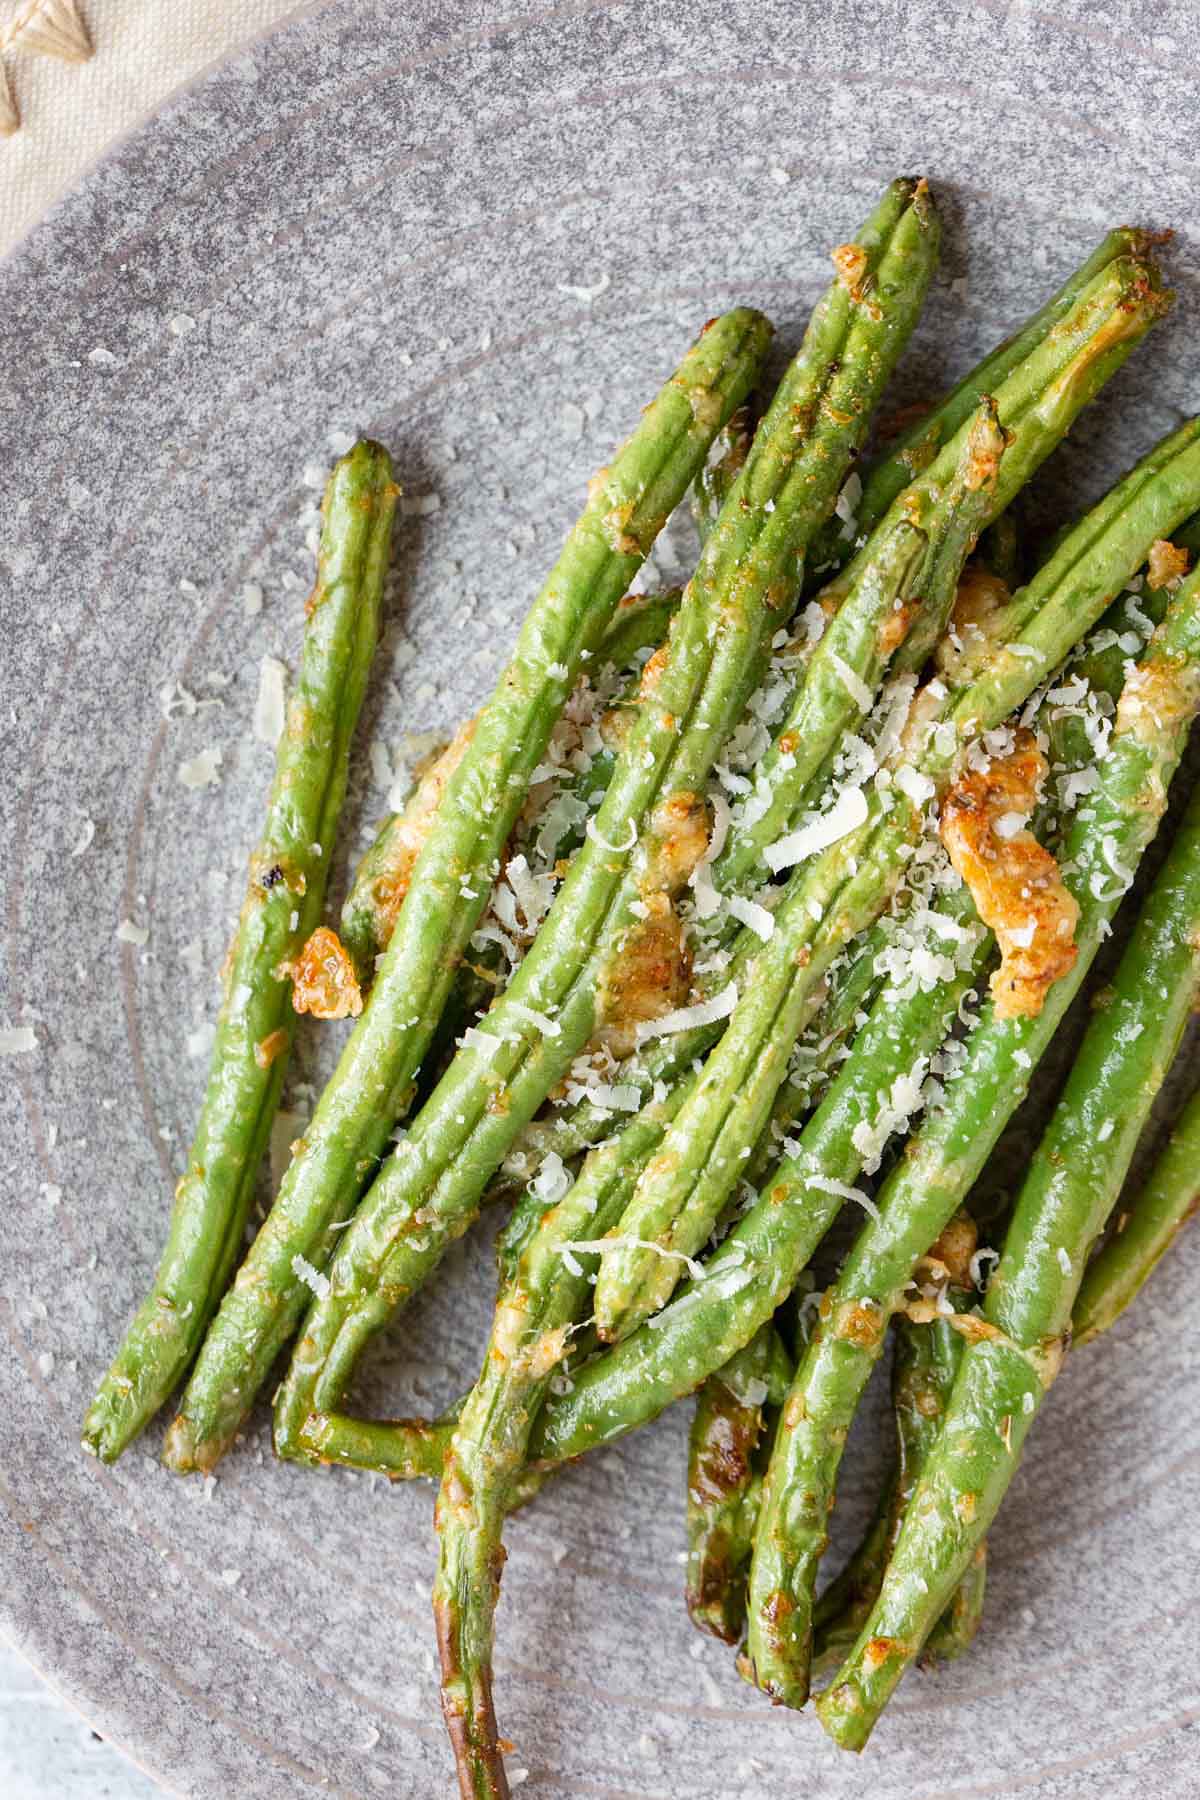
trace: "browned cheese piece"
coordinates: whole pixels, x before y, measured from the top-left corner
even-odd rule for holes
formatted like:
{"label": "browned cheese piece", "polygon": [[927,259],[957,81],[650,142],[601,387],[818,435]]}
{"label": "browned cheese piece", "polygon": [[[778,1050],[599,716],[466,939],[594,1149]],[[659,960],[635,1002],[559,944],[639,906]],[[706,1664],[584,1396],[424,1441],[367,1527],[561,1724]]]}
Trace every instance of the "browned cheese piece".
{"label": "browned cheese piece", "polygon": [[1080,908],[1064,883],[1056,859],[1038,843],[1025,822],[1033,810],[1047,764],[1030,731],[1016,730],[1010,752],[989,762],[985,770],[965,769],[947,793],[941,807],[940,832],[954,867],[969,889],[981,919],[995,932],[1002,962],[990,981],[998,1017],[1037,1017],[1050,986],[1070,970],[1078,956],[1074,936]]}
{"label": "browned cheese piece", "polygon": [[1151,587],[1174,589],[1180,584],[1188,569],[1189,557],[1186,549],[1177,547],[1168,541],[1159,539],[1152,544],[1147,561],[1148,580]]}
{"label": "browned cheese piece", "polygon": [[362,1012],[363,999],[350,957],[335,932],[327,927],[318,927],[310,936],[293,962],[281,966],[280,973],[290,975],[293,982],[293,1005],[296,1013],[308,1013],[325,1020],[356,1017]]}

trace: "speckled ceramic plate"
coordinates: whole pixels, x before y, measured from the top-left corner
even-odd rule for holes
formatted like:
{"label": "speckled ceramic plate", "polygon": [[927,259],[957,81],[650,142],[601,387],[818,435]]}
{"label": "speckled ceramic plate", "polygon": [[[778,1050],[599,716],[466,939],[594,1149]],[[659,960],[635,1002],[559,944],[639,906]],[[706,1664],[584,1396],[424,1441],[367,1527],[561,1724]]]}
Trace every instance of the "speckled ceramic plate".
{"label": "speckled ceramic plate", "polygon": [[[214,1483],[179,1482],[156,1465],[157,1431],[108,1471],[77,1450],[82,1405],[149,1273],[204,1076],[205,1026],[271,759],[249,730],[259,658],[296,652],[320,473],[345,434],[367,429],[392,445],[414,497],[337,870],[381,806],[412,734],[445,726],[481,698],[591,473],[703,318],[737,298],[765,306],[791,343],[841,241],[892,172],[927,170],[949,221],[944,269],[896,388],[901,399],[932,391],[1048,291],[1112,221],[1175,224],[1180,309],[1085,417],[1051,477],[1059,503],[1079,504],[1197,400],[1194,16],[1189,6],[853,3],[764,0],[450,4],[351,0],[310,14],[192,89],[99,167],[0,271],[3,725],[6,1028],[32,1027],[36,1049],[2,1060],[4,1211],[0,1384],[0,1617],[44,1671],[169,1788],[203,1799],[448,1794],[428,1595],[433,1556],[430,1493],[275,1465],[261,1413]],[[501,1622],[499,1707],[530,1797],[735,1797],[1195,1796],[1196,1679],[1199,1245],[1188,1241],[1109,1342],[1068,1365],[994,1536],[987,1627],[969,1660],[907,1684],[863,1763],[837,1757],[811,1719],[770,1710],[740,1685],[727,1654],[694,1636],[682,1608],[683,1418],[676,1416],[566,1476],[513,1524]],[[489,1311],[489,1249],[477,1236],[463,1246],[364,1373],[362,1399],[423,1406],[456,1392],[473,1371]],[[212,785],[186,787],[179,768],[219,749]],[[303,1113],[318,1067],[300,1060],[288,1106]],[[848,1520],[866,1504],[853,1465]]]}

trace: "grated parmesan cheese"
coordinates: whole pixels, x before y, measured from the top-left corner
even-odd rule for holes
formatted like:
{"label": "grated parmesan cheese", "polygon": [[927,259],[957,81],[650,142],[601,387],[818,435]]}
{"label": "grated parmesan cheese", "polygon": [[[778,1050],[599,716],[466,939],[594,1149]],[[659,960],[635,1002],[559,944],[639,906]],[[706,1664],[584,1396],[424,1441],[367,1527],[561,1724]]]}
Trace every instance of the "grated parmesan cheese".
{"label": "grated parmesan cheese", "polygon": [[612,1084],[601,1081],[595,1081],[589,1084],[579,1086],[572,1097],[585,1098],[598,1107],[613,1111],[637,1112],[642,1104],[641,1092],[636,1085],[629,1083]]}
{"label": "grated parmesan cheese", "polygon": [[750,793],[753,785],[749,779],[742,775],[736,773],[723,764],[717,763],[713,767],[717,777],[728,792],[736,796],[746,795]]}
{"label": "grated parmesan cheese", "polygon": [[720,992],[708,1000],[671,1010],[655,1019],[639,1022],[636,1027],[636,1035],[639,1043],[658,1037],[713,1023],[730,1016],[735,1010],[738,1000],[738,986],[732,981]]}
{"label": "grated parmesan cheese", "polygon": [[771,912],[764,906],[754,901],[734,894],[728,901],[729,913],[764,942],[771,938],[775,929],[775,920]]}
{"label": "grated parmesan cheese", "polygon": [[551,1151],[544,1158],[535,1177],[528,1184],[530,1191],[548,1207],[555,1204],[564,1197],[571,1185],[571,1177],[558,1153]]}
{"label": "grated parmesan cheese", "polygon": [[704,1280],[688,1292],[675,1299],[670,1306],[651,1316],[647,1322],[651,1329],[659,1329],[687,1314],[710,1298],[727,1299],[743,1289],[755,1279],[754,1266],[729,1258],[717,1267],[712,1267],[704,1271]]}
{"label": "grated parmesan cheese", "polygon": [[198,790],[215,784],[220,780],[219,772],[222,766],[222,752],[220,746],[212,746],[201,751],[193,758],[178,764],[178,778],[187,789]]}
{"label": "grated parmesan cheese", "polygon": [[823,636],[828,624],[828,619],[824,610],[818,602],[814,600],[805,605],[798,614],[798,622],[803,625],[805,632],[805,646],[810,649],[817,644]]}
{"label": "grated parmesan cheese", "polygon": [[968,1265],[970,1278],[973,1287],[981,1290],[985,1283],[984,1265],[993,1266],[1000,1262],[1000,1253],[991,1248],[981,1247],[974,1252]]}
{"label": "grated parmesan cheese", "polygon": [[702,921],[712,918],[722,905],[722,897],[712,880],[708,867],[701,861],[693,870],[689,878],[689,885],[693,888],[695,916]]}
{"label": "grated parmesan cheese", "polygon": [[[523,916],[527,933],[534,934],[549,910],[554,898],[555,880],[550,873],[533,874],[524,855],[520,854],[511,859],[506,870],[506,878]],[[516,929],[516,918],[503,920],[510,929]]]}
{"label": "grated parmesan cheese", "polygon": [[287,671],[285,665],[277,658],[266,656],[260,660],[258,689],[253,716],[253,733],[256,740],[272,748],[277,745],[284,729],[285,715],[285,688]]}
{"label": "grated parmesan cheese", "polygon": [[532,1025],[545,1036],[555,1038],[561,1035],[561,1025],[546,1014],[515,1000],[509,1000],[509,1008],[522,1021]]}
{"label": "grated parmesan cheese", "polygon": [[713,814],[713,827],[706,849],[697,862],[687,881],[694,893],[696,914],[702,920],[708,919],[718,910],[722,898],[711,879],[709,869],[724,849],[732,821],[732,813],[728,803],[720,793],[713,793],[710,798]]}
{"label": "grated parmesan cheese", "polygon": [[881,691],[878,708],[882,715],[882,721],[875,743],[875,755],[880,764],[885,763],[898,748],[910,713],[917,685],[917,676],[913,673],[892,678]]}
{"label": "grated parmesan cheese", "polygon": [[1028,815],[1020,812],[1008,812],[998,816],[993,823],[993,830],[1000,839],[1006,841],[1012,840],[1025,828],[1029,821]]}
{"label": "grated parmesan cheese", "polygon": [[1105,861],[1115,877],[1124,885],[1122,891],[1127,891],[1134,878],[1133,871],[1121,863],[1117,854],[1117,846],[1115,838],[1110,835],[1104,835],[1101,841],[1101,850]]}
{"label": "grated parmesan cheese", "polygon": [[835,502],[834,513],[842,522],[840,537],[845,541],[852,541],[857,530],[856,509],[862,495],[862,482],[857,472],[852,472],[844,484]]}
{"label": "grated parmesan cheese", "polygon": [[869,814],[867,798],[862,788],[846,787],[841,791],[830,810],[767,847],[763,857],[773,874],[806,860],[845,837],[865,823]]}
{"label": "grated parmesan cheese", "polygon": [[697,1260],[681,1252],[667,1249],[653,1241],[632,1236],[619,1234],[600,1238],[568,1241],[560,1245],[560,1253],[603,1254],[614,1251],[641,1249],[651,1252],[666,1260],[683,1262],[693,1280],[702,1281],[705,1277],[705,1267]]}
{"label": "grated parmesan cheese", "polygon": [[896,787],[916,806],[923,806],[934,797],[936,790],[934,782],[926,775],[910,764],[903,764],[893,772],[893,780]]}
{"label": "grated parmesan cheese", "polygon": [[321,1300],[327,1298],[331,1290],[331,1284],[328,1276],[318,1270],[305,1258],[298,1253],[292,1257],[291,1266],[293,1274]]}
{"label": "grated parmesan cheese", "polygon": [[851,1141],[862,1156],[866,1174],[874,1173],[881,1161],[884,1148],[894,1132],[907,1129],[913,1116],[924,1103],[924,1081],[928,1066],[926,1058],[919,1058],[911,1071],[895,1078],[889,1090],[879,1095],[879,1110],[874,1121],[861,1120],[852,1130]]}
{"label": "grated parmesan cheese", "polygon": [[862,1207],[873,1221],[878,1222],[880,1217],[879,1210],[875,1203],[862,1189],[819,1174],[810,1174],[807,1178],[807,1185],[817,1190],[834,1196],[853,1201]]}
{"label": "grated parmesan cheese", "polygon": [[872,690],[843,658],[836,654],[831,654],[830,659],[833,668],[845,688],[862,712],[866,713],[870,712],[873,702]]}

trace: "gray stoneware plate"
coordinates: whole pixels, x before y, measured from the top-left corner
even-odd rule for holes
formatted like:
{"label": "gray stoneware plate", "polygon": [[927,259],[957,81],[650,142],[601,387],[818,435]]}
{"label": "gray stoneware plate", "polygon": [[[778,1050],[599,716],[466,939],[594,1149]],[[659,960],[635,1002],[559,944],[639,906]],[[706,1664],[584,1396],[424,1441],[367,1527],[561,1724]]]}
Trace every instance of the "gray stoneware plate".
{"label": "gray stoneware plate", "polygon": [[[739,298],[769,309],[790,343],[827,274],[827,259],[893,172],[928,172],[950,226],[943,272],[896,389],[930,393],[1043,296],[1114,221],[1174,224],[1179,311],[1085,417],[1053,471],[1059,501],[1079,504],[1199,399],[1192,10],[1182,5],[824,4],[763,0],[470,4],[353,0],[306,15],[197,85],[101,165],[1,270],[4,751],[5,1026],[33,1025],[37,1050],[3,1060],[5,1212],[0,1395],[0,1619],[50,1678],[172,1790],[206,1799],[449,1794],[453,1780],[438,1715],[428,1591],[433,1561],[429,1492],[275,1465],[263,1415],[207,1488],[159,1470],[156,1431],[110,1472],[80,1455],[76,1430],[87,1394],[148,1274],[204,1077],[203,1035],[271,760],[249,731],[259,657],[296,652],[319,474],[345,434],[367,429],[392,445],[418,506],[403,525],[396,599],[339,856],[339,877],[416,733],[444,726],[480,700],[594,469],[704,317]],[[908,1683],[863,1763],[837,1756],[812,1720],[770,1710],[741,1686],[725,1653],[695,1636],[682,1608],[683,1415],[572,1471],[512,1527],[501,1626],[499,1705],[530,1795],[739,1797],[1195,1796],[1200,1536],[1192,1494],[1200,1448],[1200,1242],[1193,1235],[1108,1342],[1067,1366],[994,1536],[988,1624],[965,1663]],[[364,1401],[421,1406],[456,1392],[475,1368],[490,1299],[487,1244],[473,1237],[363,1377]],[[217,747],[220,778],[193,791],[178,768]]]}

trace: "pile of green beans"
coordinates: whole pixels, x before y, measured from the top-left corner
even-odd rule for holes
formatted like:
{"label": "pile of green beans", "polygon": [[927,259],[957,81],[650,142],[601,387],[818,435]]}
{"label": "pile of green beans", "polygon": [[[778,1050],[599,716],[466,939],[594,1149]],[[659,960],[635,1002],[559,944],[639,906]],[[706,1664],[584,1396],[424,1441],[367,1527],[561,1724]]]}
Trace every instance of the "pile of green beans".
{"label": "pile of green beans", "polygon": [[[84,1418],[83,1448],[112,1462],[182,1386],[162,1456],[176,1472],[209,1472],[230,1447],[284,1348],[291,1356],[272,1402],[280,1456],[438,1482],[435,1610],[445,1716],[464,1800],[506,1800],[509,1790],[491,1683],[505,1521],[563,1465],[696,1395],[687,1466],[686,1605],[696,1628],[735,1648],[739,1673],[777,1703],[815,1710],[837,1744],[861,1750],[907,1666],[962,1655],[984,1620],[988,1532],[1063,1356],[1108,1330],[1200,1203],[1200,1091],[1185,1102],[1138,1193],[1125,1180],[1200,993],[1200,792],[1186,804],[1010,1206],[997,1212],[993,1151],[1060,1030],[1164,817],[1200,698],[1200,420],[1183,422],[1039,553],[1014,505],[1079,415],[1169,307],[1147,232],[1114,230],[1050,301],[897,439],[869,458],[869,425],[923,307],[939,258],[939,217],[925,180],[897,178],[834,260],[835,274],[773,394],[764,383],[771,324],[745,305],[709,322],[590,490],[493,693],[379,828],[351,881],[336,934],[322,916],[352,742],[377,641],[398,484],[386,449],[362,440],[331,471],[316,576],[268,807],[231,953],[208,1083],[157,1274]],[[498,1241],[498,1296],[478,1382],[437,1419],[360,1420],[346,1406],[358,1359],[491,1201],[512,1204]],[[246,1247],[252,1198],[296,1026],[314,981],[351,998],[356,1021],[262,1225]],[[830,1582],[824,1566],[843,1450],[872,1370],[891,1352],[894,1459],[861,1543]],[[683,589],[633,597],[631,587],[668,517],[689,500],[701,543]],[[1009,873],[1023,855],[1056,897],[1051,972],[1018,1002],[1007,971],[1049,929]],[[1021,809],[988,812],[979,794],[1003,789],[1024,756]],[[950,829],[965,807],[983,850],[973,865]]]}

